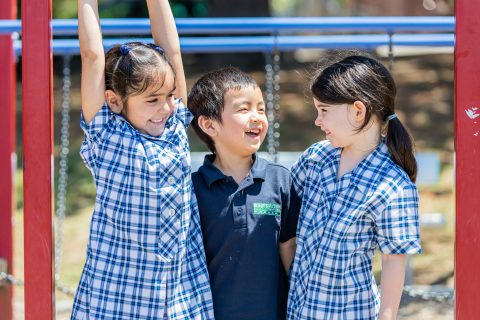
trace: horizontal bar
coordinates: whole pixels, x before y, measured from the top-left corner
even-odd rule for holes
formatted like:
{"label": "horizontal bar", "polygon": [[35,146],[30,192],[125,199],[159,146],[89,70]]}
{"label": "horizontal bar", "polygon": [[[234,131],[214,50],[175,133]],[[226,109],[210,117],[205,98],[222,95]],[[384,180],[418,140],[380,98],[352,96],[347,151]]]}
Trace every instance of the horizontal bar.
{"label": "horizontal bar", "polygon": [[[391,33],[405,31],[420,31],[453,32],[455,27],[455,18],[450,16],[416,17],[395,16],[397,17],[289,17],[281,18],[277,17],[259,18],[180,18],[176,19],[178,33],[183,34],[220,34],[243,33],[280,33],[306,31],[352,31],[365,30]],[[146,35],[151,34],[149,19],[101,19],[102,35]],[[78,33],[77,19],[57,19],[52,21],[53,32],[54,36],[74,35]],[[16,32],[21,32],[21,25],[20,20],[0,20],[0,34]]]}
{"label": "horizontal bar", "polygon": [[[389,45],[390,40],[388,35],[326,35],[322,36],[257,36],[225,37],[188,37],[180,39],[182,53],[206,53],[253,52],[270,52],[275,50],[286,51],[291,51],[304,48],[327,48],[331,49],[340,48],[350,48],[373,49],[379,46]],[[392,44],[395,46],[454,46],[454,34],[396,34],[392,36]],[[78,40],[57,39],[52,41],[54,55],[79,55],[79,45]],[[104,46],[107,50],[115,44],[133,41],[152,42],[151,38],[119,38],[115,39],[104,39]],[[21,41],[15,40],[14,47],[17,55],[21,54]]]}

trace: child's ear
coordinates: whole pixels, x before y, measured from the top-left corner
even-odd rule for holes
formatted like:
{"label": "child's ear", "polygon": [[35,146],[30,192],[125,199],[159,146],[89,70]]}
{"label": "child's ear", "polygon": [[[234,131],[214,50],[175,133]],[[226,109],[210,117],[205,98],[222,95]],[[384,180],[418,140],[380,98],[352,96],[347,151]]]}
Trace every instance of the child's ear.
{"label": "child's ear", "polygon": [[119,96],[113,91],[111,90],[106,90],[105,93],[105,99],[109,106],[111,110],[115,113],[120,114],[123,108],[123,103]]}
{"label": "child's ear", "polygon": [[367,110],[366,111],[366,107],[364,103],[360,101],[355,101],[352,106],[355,117],[355,121],[359,123],[363,123],[365,119]]}
{"label": "child's ear", "polygon": [[200,116],[198,119],[198,124],[201,129],[203,132],[211,137],[217,136],[218,133],[217,128],[217,121],[214,120],[204,116]]}

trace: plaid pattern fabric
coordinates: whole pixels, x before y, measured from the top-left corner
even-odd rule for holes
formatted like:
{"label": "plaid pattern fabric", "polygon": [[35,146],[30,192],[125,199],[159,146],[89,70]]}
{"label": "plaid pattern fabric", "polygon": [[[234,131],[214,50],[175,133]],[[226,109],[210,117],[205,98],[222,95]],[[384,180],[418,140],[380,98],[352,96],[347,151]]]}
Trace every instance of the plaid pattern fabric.
{"label": "plaid pattern fabric", "polygon": [[163,134],[159,137],[153,137],[136,131],[123,117],[112,112],[106,104],[101,109],[90,124],[86,124],[82,118],[81,125],[84,132],[84,141],[81,147],[80,154],[93,176],[96,186],[96,202],[91,223],[86,262],[77,291],[71,319],[213,319],[213,307],[203,246],[198,211],[191,181],[189,148],[186,129],[193,116],[178,99],[174,113],[168,120]]}
{"label": "plaid pattern fabric", "polygon": [[337,181],[337,169],[339,165],[341,150],[333,148],[327,140],[312,145],[302,156],[292,168],[295,186],[302,199],[302,205],[297,232],[297,249],[292,271],[288,307],[288,319],[375,319],[378,313],[380,297],[372,272],[372,260],[376,245],[384,254],[412,254],[420,252],[417,190],[404,171],[392,161],[386,145],[382,143],[351,172],[344,175]]}

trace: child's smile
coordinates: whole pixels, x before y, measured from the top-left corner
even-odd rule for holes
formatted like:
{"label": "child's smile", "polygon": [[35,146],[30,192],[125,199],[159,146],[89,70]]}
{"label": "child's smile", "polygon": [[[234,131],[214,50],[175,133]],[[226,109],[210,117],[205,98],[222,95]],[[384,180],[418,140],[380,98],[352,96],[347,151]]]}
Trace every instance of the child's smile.
{"label": "child's smile", "polygon": [[258,151],[266,135],[268,124],[265,112],[265,105],[261,90],[257,87],[252,86],[238,90],[230,90],[225,93],[224,102],[224,109],[222,115],[222,123],[217,123],[217,135],[214,139],[215,143],[216,150],[228,149],[229,152],[244,156],[249,156]]}
{"label": "child's smile", "polygon": [[129,97],[127,105],[122,112],[124,116],[130,123],[134,127],[141,132],[153,136],[160,136],[164,131],[166,122],[174,110],[173,100],[174,80],[173,75],[168,75],[161,87],[148,89],[144,92],[142,94]]}

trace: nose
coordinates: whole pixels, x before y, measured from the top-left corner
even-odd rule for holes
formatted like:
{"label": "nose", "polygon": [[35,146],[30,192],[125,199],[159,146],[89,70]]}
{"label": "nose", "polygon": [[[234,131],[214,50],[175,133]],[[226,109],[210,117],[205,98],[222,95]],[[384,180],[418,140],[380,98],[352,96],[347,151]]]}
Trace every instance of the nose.
{"label": "nose", "polygon": [[165,102],[162,106],[160,111],[163,113],[167,113],[171,112],[174,108],[174,106],[173,99],[168,99]]}
{"label": "nose", "polygon": [[318,117],[316,118],[314,123],[316,127],[317,125],[319,128],[322,124],[322,117],[320,113],[316,116]]}
{"label": "nose", "polygon": [[250,117],[250,120],[255,123],[260,121],[259,118],[259,114],[257,110],[252,110]]}

